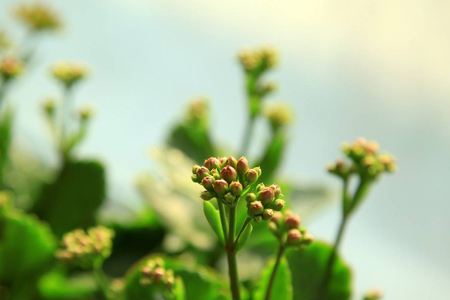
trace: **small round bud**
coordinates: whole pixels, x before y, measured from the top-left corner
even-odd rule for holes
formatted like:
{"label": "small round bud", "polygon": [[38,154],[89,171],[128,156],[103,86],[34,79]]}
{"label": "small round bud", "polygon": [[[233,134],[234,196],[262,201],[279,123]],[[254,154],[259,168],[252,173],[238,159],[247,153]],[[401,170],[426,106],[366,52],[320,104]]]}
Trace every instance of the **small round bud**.
{"label": "small round bud", "polygon": [[234,168],[236,168],[237,162],[236,158],[235,158],[232,156],[231,156],[227,158],[225,162],[226,167],[227,166],[230,166]]}
{"label": "small round bud", "polygon": [[260,192],[264,187],[265,189],[265,187],[264,183],[261,183],[257,185],[256,190],[258,192]]}
{"label": "small round bud", "polygon": [[245,173],[245,180],[249,183],[247,184],[252,184],[256,182],[259,176],[257,171],[253,169],[248,169]]}
{"label": "small round bud", "polygon": [[192,167],[192,174],[196,174],[198,170],[200,167],[201,166],[195,165]]}
{"label": "small round bud", "polygon": [[207,201],[210,200],[215,197],[215,196],[214,192],[210,191],[205,191],[201,192],[200,196],[203,200]]}
{"label": "small round bud", "polygon": [[262,218],[265,220],[269,220],[273,217],[274,211],[271,209],[265,209],[263,212]]}
{"label": "small round bud", "polygon": [[209,175],[209,170],[205,167],[199,167],[197,170],[196,174],[199,180],[204,180],[202,179]]}
{"label": "small round bud", "polygon": [[287,217],[285,223],[288,228],[298,228],[300,226],[301,222],[300,218],[296,215],[291,215]]}
{"label": "small round bud", "polygon": [[161,267],[157,267],[153,272],[151,278],[156,282],[160,282],[162,278],[163,278],[165,274],[165,270]]}
{"label": "small round bud", "polygon": [[224,195],[228,190],[228,184],[225,180],[221,179],[214,181],[214,191],[219,195]]}
{"label": "small round bud", "polygon": [[150,276],[152,272],[151,268],[148,266],[144,266],[146,267],[143,267],[141,271],[143,276],[146,277],[150,277]]}
{"label": "small round bud", "polygon": [[272,204],[272,208],[277,211],[281,211],[284,207],[285,205],[285,201],[281,199],[276,199]]}
{"label": "small round bud", "polygon": [[235,196],[239,196],[242,192],[243,188],[241,183],[234,181],[230,184],[230,192]]}
{"label": "small round bud", "polygon": [[221,166],[225,166],[224,165],[227,159],[227,157],[221,157],[220,156],[219,161],[221,165]]}
{"label": "small round bud", "polygon": [[255,201],[256,199],[256,195],[253,193],[249,193],[246,197],[246,201],[249,203]]}
{"label": "small round bud", "polygon": [[265,204],[267,204],[273,201],[275,197],[274,195],[274,191],[269,187],[265,187],[258,193],[257,198],[259,200]]}
{"label": "small round bud", "polygon": [[219,160],[217,158],[213,157],[210,158],[206,160],[205,161],[204,165],[208,170],[219,169],[221,164]]}
{"label": "small round bud", "polygon": [[274,191],[275,198],[278,198],[281,194],[281,189],[278,185],[274,184],[269,187]]}
{"label": "small round bud", "polygon": [[264,208],[263,204],[259,201],[254,201],[250,203],[248,210],[250,215],[253,216],[261,214],[263,212]]}
{"label": "small round bud", "polygon": [[249,168],[248,162],[246,158],[245,157],[241,157],[237,162],[237,163],[236,167],[237,171],[240,175],[245,174],[245,173]]}
{"label": "small round bud", "polygon": [[292,245],[296,245],[300,244],[302,240],[302,236],[299,230],[297,229],[290,229],[288,232],[287,239],[288,243]]}
{"label": "small round bud", "polygon": [[191,176],[191,180],[194,182],[198,183],[199,182],[198,178],[196,174],[192,174]]}
{"label": "small round bud", "polygon": [[309,233],[305,233],[303,237],[303,243],[306,245],[310,245],[313,241],[314,240],[313,236]]}
{"label": "small round bud", "polygon": [[211,191],[213,190],[213,187],[215,180],[213,177],[209,176],[203,178],[202,183],[203,186],[206,190]]}
{"label": "small round bud", "polygon": [[277,211],[276,210],[273,214],[271,221],[272,222],[278,223],[282,221],[281,220],[283,219],[283,217],[282,213],[281,213]]}
{"label": "small round bud", "polygon": [[221,179],[220,175],[217,169],[213,169],[210,173],[210,174],[215,180],[220,179]]}
{"label": "small round bud", "polygon": [[226,203],[231,203],[235,200],[235,196],[234,196],[230,193],[226,193],[223,198]]}
{"label": "small round bud", "polygon": [[269,222],[268,227],[268,228],[272,233],[277,234],[278,232],[278,228],[277,224],[273,222]]}
{"label": "small round bud", "polygon": [[229,166],[225,166],[221,171],[220,174],[222,178],[228,182],[230,182],[234,181],[237,177],[237,173],[235,169],[233,167]]}

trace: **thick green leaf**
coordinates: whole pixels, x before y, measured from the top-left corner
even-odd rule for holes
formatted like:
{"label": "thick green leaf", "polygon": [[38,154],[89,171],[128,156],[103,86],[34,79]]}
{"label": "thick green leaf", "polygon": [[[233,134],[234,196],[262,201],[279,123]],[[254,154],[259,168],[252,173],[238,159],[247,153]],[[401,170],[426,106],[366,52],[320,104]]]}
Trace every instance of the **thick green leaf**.
{"label": "thick green leaf", "polygon": [[104,201],[106,188],[105,179],[105,171],[103,167],[100,163],[92,161],[69,162],[65,163],[59,175],[54,182],[45,186],[44,187],[32,210],[35,213],[43,220],[48,222],[57,236],[61,236],[67,232],[77,228],[86,228],[95,225],[95,218],[98,210]]}
{"label": "thick green leaf", "polygon": [[242,233],[238,241],[236,249],[238,251],[242,249],[245,245],[249,239],[253,230],[253,228],[252,224],[248,224]]}
{"label": "thick green leaf", "polygon": [[[276,300],[292,300],[293,294],[292,282],[291,273],[287,260],[283,257],[280,261],[279,265],[273,285],[271,295],[271,299]],[[267,265],[264,269],[261,277],[258,281],[258,283],[254,292],[253,300],[264,300],[266,295],[267,289],[274,267],[275,263],[275,259],[271,259]]]}
{"label": "thick green leaf", "polygon": [[42,223],[35,217],[19,211],[12,209],[0,209],[0,285],[14,287],[13,295],[18,297],[18,292],[21,297],[28,299],[36,292],[35,284],[38,277],[51,267],[54,260],[54,252],[57,246],[57,242],[49,227]]}
{"label": "thick green leaf", "polygon": [[[292,251],[287,253],[287,257],[292,273],[292,279],[294,290],[294,300],[310,300],[316,298],[319,287],[322,282],[327,262],[332,250],[331,246],[322,242],[315,242],[302,251]],[[351,296],[351,284],[352,276],[350,268],[345,263],[338,255],[333,268],[332,275],[328,290],[326,294],[325,300],[348,300]]]}
{"label": "thick green leaf", "polygon": [[268,144],[262,157],[256,165],[258,165],[261,167],[262,173],[257,182],[263,182],[269,184],[276,172],[282,160],[284,152],[285,147],[287,143],[287,139],[285,135],[284,131],[279,131],[273,134],[272,140]]}
{"label": "thick green leaf", "polygon": [[172,298],[175,300],[184,300],[186,299],[185,295],[185,291],[184,284],[180,277],[177,277],[175,281],[175,285],[173,293],[174,297]]}
{"label": "thick green leaf", "polygon": [[220,214],[211,203],[207,201],[204,201],[204,213],[206,218],[212,229],[213,229],[222,245],[226,244],[225,243],[224,234],[221,223],[220,218]]}

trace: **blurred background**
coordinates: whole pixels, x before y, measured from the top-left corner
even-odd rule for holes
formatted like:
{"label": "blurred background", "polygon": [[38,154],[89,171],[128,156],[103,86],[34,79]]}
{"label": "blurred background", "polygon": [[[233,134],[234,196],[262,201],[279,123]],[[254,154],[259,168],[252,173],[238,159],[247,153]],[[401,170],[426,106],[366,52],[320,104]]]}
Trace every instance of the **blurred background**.
{"label": "blurred background", "polygon": [[[282,89],[272,97],[287,102],[295,109],[296,119],[281,173],[286,177],[300,177],[327,183],[336,191],[335,204],[305,222],[314,235],[329,240],[333,238],[339,218],[338,199],[338,181],[327,174],[324,165],[338,157],[340,143],[361,136],[376,140],[398,158],[399,172],[393,176],[384,176],[351,222],[342,247],[343,257],[349,260],[356,273],[354,285],[358,294],[375,284],[383,288],[387,299],[444,299],[450,292],[450,233],[450,38],[448,13],[450,5],[449,1],[403,0],[294,1],[290,0],[269,1],[139,0],[104,0],[48,1],[61,13],[67,26],[54,38],[43,40],[36,54],[39,63],[7,98],[17,109],[14,145],[36,151],[51,164],[56,164],[42,117],[37,111],[44,96],[61,93],[49,75],[49,65],[56,60],[71,59],[86,62],[92,70],[89,80],[79,87],[75,103],[90,102],[96,107],[96,116],[88,137],[79,150],[83,157],[101,159],[108,169],[108,199],[139,209],[139,198],[135,186],[137,175],[152,166],[148,156],[148,147],[161,145],[172,123],[181,118],[188,98],[207,94],[211,99],[213,139],[238,147],[245,123],[246,107],[242,75],[235,52],[245,46],[273,45],[281,52],[281,64],[273,74]],[[1,0],[0,5],[0,25],[20,38],[24,34],[19,27],[14,27],[9,11],[17,1]],[[266,140],[263,124],[258,124],[259,139],[250,148],[256,153]]]}

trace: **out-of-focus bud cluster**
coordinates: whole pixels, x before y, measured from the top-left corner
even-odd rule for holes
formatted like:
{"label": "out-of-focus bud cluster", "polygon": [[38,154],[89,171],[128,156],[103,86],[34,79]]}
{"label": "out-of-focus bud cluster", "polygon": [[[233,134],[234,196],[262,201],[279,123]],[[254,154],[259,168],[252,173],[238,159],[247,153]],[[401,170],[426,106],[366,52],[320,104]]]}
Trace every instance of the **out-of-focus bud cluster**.
{"label": "out-of-focus bud cluster", "polygon": [[62,23],[59,16],[51,7],[44,3],[38,2],[33,2],[23,3],[17,6],[14,11],[16,17],[29,27],[31,29],[35,31],[49,31],[58,29],[61,27]]}
{"label": "out-of-focus bud cluster", "polygon": [[0,51],[8,49],[11,45],[11,41],[9,39],[7,35],[4,31],[0,30]]}
{"label": "out-of-focus bud cluster", "polygon": [[197,124],[201,123],[205,125],[207,125],[208,121],[208,98],[204,97],[199,97],[192,99],[189,105],[186,118],[188,122]]}
{"label": "out-of-focus bud cluster", "polygon": [[6,56],[1,58],[0,59],[0,77],[1,75],[3,81],[6,81],[12,78],[16,77],[22,73],[24,68],[23,63],[17,58],[13,56]]}
{"label": "out-of-focus bud cluster", "polygon": [[146,263],[141,269],[141,275],[140,284],[144,286],[150,286],[154,288],[159,288],[163,291],[167,293],[172,293],[174,288],[175,280],[174,272],[171,270],[165,269],[164,265],[164,261],[160,258],[156,258],[148,261]]}
{"label": "out-of-focus bud cluster", "polygon": [[76,62],[71,62],[66,61],[60,62],[55,63],[52,67],[52,73],[55,78],[61,82],[68,88],[69,88],[74,84],[87,76],[88,72],[88,68],[83,64]]}
{"label": "out-of-focus bud cluster", "polygon": [[62,262],[83,268],[88,269],[92,267],[95,261],[99,260],[102,261],[106,259],[111,254],[112,244],[112,239],[114,235],[113,231],[102,226],[91,228],[86,232],[81,229],[74,230],[64,235],[61,244],[62,248],[56,252],[56,257]]}
{"label": "out-of-focus bud cluster", "polygon": [[361,177],[369,179],[374,179],[384,172],[388,172],[391,173],[396,171],[397,167],[395,157],[385,153],[383,154],[379,154],[379,145],[374,141],[368,141],[363,138],[358,138],[352,143],[344,143],[341,150],[352,163],[350,164],[340,160],[335,163],[328,166],[328,171],[331,173],[343,178],[347,178],[351,173],[358,173]]}
{"label": "out-of-focus bud cluster", "polygon": [[262,47],[254,49],[249,49],[247,48],[240,51],[238,55],[239,60],[241,64],[247,72],[254,72],[261,73],[268,69],[274,68],[277,64],[279,59],[277,50],[272,47],[264,46],[266,47]]}
{"label": "out-of-focus bud cluster", "polygon": [[42,108],[46,116],[53,118],[55,115],[57,104],[54,98],[52,97],[47,97],[43,102],[42,104]]}
{"label": "out-of-focus bud cluster", "polygon": [[264,114],[268,119],[271,125],[273,131],[277,131],[279,129],[284,127],[292,122],[293,118],[292,108],[286,104],[282,103],[269,103],[265,109]]}
{"label": "out-of-focus bud cluster", "polygon": [[248,216],[253,218],[254,222],[258,222],[262,220],[271,220],[275,212],[279,212],[283,209],[285,205],[285,201],[281,199],[282,195],[280,186],[274,184],[266,188],[261,182],[256,189],[256,193],[249,193],[246,197],[248,212]]}
{"label": "out-of-focus bud cluster", "polygon": [[307,228],[301,225],[301,219],[290,211],[288,210],[283,213],[279,212],[275,212],[269,224],[269,229],[277,238],[281,244],[289,247],[304,248],[313,242],[313,236],[307,232]]}
{"label": "out-of-focus bud cluster", "polygon": [[85,122],[89,120],[94,113],[95,111],[93,107],[88,105],[84,105],[86,106],[81,107],[79,111],[79,117],[82,122]]}
{"label": "out-of-focus bud cluster", "polygon": [[383,291],[380,289],[375,289],[367,292],[364,297],[363,300],[378,300],[382,299],[383,295]]}

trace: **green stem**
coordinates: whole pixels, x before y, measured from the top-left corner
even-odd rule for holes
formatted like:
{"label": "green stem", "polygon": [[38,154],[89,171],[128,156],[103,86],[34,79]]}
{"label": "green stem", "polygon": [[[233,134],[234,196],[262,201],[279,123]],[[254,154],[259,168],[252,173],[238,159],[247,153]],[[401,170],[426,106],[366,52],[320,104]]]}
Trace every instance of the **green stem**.
{"label": "green stem", "polygon": [[265,298],[265,300],[270,300],[273,287],[278,270],[281,260],[284,254],[285,249],[283,245],[280,245],[277,255],[276,261],[272,271],[268,286],[267,287]]}
{"label": "green stem", "polygon": [[61,117],[61,124],[60,147],[61,157],[62,155],[63,160],[67,160],[68,154],[66,150],[66,141],[68,136],[70,121],[70,109],[72,94],[72,90],[70,86],[66,86],[64,89],[64,93]]}
{"label": "green stem", "polygon": [[236,247],[237,244],[241,235],[245,229],[251,221],[252,219],[248,217],[247,217],[243,224],[242,225],[234,241],[234,246]]}
{"label": "green stem", "polygon": [[237,260],[235,248],[234,244],[236,221],[236,206],[231,206],[229,214],[229,232],[226,249],[227,255],[230,283],[230,287],[232,294],[232,300],[240,300],[240,293],[239,280],[237,266]]}
{"label": "green stem", "polygon": [[1,85],[0,86],[0,119],[3,115],[3,113],[2,113],[5,100],[10,80],[3,80]]}
{"label": "green stem", "polygon": [[249,118],[246,125],[245,132],[243,136],[241,151],[241,155],[243,156],[247,155],[249,150],[251,138],[253,134],[254,127],[255,121],[256,118],[253,116],[249,116]]}
{"label": "green stem", "polygon": [[221,222],[225,240],[225,244],[227,244],[228,231],[227,218],[226,220],[225,208],[221,200],[222,199],[217,199],[218,206],[220,215]]}
{"label": "green stem", "polygon": [[93,269],[93,274],[96,282],[98,286],[102,293],[104,299],[108,300],[110,299],[109,294],[109,286],[107,278],[102,269],[102,261],[97,260],[94,264]]}

